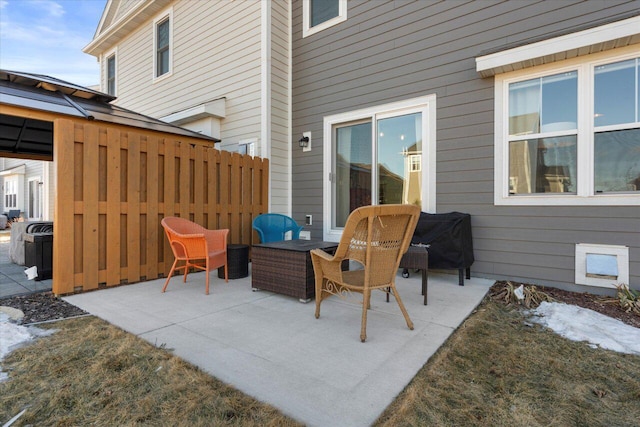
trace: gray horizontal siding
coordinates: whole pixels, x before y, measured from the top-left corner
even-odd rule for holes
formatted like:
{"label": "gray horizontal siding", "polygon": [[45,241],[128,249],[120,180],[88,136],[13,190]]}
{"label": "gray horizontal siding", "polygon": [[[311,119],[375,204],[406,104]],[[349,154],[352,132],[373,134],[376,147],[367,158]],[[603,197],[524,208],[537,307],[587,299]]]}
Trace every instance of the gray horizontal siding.
{"label": "gray horizontal siding", "polygon": [[334,114],[430,94],[437,96],[437,208],[438,212],[461,211],[472,214],[476,263],[472,268],[473,274],[484,277],[513,279],[573,289],[575,243],[616,244],[630,246],[630,273],[632,286],[640,287],[640,216],[637,207],[590,207],[586,206],[528,207],[494,206],[494,134],[493,79],[482,79],[475,70],[475,57],[482,52],[512,43],[518,43],[638,10],[639,1],[496,2],[369,1],[351,0],[348,4],[348,21],[302,39],[302,3],[293,1],[293,135],[312,131],[313,151],[306,153],[293,149],[293,216],[314,215],[314,226],[304,228],[311,230],[313,237],[322,238],[323,153],[323,117]]}

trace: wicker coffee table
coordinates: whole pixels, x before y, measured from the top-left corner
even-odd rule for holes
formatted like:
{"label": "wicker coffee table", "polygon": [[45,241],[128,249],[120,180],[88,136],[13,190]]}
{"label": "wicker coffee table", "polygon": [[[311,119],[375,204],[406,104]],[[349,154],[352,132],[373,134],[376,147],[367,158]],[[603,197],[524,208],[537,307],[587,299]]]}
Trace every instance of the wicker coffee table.
{"label": "wicker coffee table", "polygon": [[312,249],[319,248],[331,253],[337,248],[338,244],[334,242],[328,242],[317,240],[285,240],[285,241],[257,244],[252,246],[252,289],[257,290],[264,290],[295,297],[305,303],[310,301],[315,295],[315,278],[310,253]]}

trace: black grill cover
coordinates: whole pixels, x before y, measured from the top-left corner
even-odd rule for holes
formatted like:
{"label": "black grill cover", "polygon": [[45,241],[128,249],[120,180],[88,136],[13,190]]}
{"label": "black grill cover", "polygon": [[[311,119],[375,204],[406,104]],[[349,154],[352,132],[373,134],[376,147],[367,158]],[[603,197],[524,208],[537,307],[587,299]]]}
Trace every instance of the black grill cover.
{"label": "black grill cover", "polygon": [[439,214],[432,214],[421,212],[412,240],[412,245],[428,245],[429,267],[439,269],[461,269],[470,267],[474,261],[470,214],[454,212]]}

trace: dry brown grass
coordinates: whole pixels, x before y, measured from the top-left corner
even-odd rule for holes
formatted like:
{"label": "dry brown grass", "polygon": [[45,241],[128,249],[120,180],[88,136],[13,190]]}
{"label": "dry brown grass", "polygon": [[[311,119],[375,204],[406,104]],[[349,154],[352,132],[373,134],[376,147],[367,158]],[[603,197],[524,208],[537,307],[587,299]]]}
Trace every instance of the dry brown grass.
{"label": "dry brown grass", "polygon": [[232,425],[237,426],[292,426],[298,424],[271,407],[247,396],[177,358],[164,349],[156,347],[97,318],[90,317],[54,323],[49,326],[58,329],[57,333],[11,353],[2,363],[3,369],[9,372],[10,379],[0,384],[0,422],[4,423],[24,409],[29,408],[14,425],[78,426],[82,425],[125,426],[135,425],[188,426]]}
{"label": "dry brown grass", "polygon": [[584,343],[573,342],[539,326],[527,326],[522,309],[485,300],[476,313],[471,315],[416,376],[396,400],[379,419],[378,426],[622,426],[637,426],[640,419],[640,357],[589,347]]}
{"label": "dry brown grass", "polygon": [[[509,306],[487,299],[463,324],[423,368],[377,422],[379,426],[635,426],[640,418],[640,357],[591,348],[585,344],[573,342],[539,326],[527,326],[521,306]],[[285,426],[297,424],[268,405],[258,402],[175,357],[167,350],[153,346],[140,339],[98,319],[90,317],[59,322],[49,325],[60,331],[12,353],[2,362],[3,370],[10,372],[10,380],[0,384],[0,422],[5,422],[22,410],[29,408],[14,426],[34,425],[61,426],[97,425],[209,426],[215,425],[254,426]]]}

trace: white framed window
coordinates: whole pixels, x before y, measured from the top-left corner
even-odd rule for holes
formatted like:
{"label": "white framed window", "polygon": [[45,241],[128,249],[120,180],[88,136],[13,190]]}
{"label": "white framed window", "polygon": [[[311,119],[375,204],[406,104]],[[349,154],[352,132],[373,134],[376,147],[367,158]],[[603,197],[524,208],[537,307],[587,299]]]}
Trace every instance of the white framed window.
{"label": "white framed window", "polygon": [[495,205],[640,205],[640,53],[637,48],[630,47],[577,58],[495,76]]}
{"label": "white framed window", "polygon": [[4,179],[4,206],[5,210],[13,209],[14,210],[20,208],[19,203],[20,185],[20,176],[15,175],[13,176],[6,176]]}
{"label": "white framed window", "polygon": [[240,140],[238,143],[238,147],[237,151],[239,154],[246,155],[255,156],[255,149],[257,142],[257,138],[249,138],[251,139]]}
{"label": "white framed window", "polygon": [[40,177],[31,177],[28,181],[28,207],[27,205],[28,216],[30,220],[41,220],[43,215],[43,184]]}
{"label": "white framed window", "polygon": [[167,11],[155,19],[153,23],[154,29],[153,58],[154,80],[167,77],[172,74],[173,40],[173,10],[172,8]]}
{"label": "white framed window", "polygon": [[107,56],[106,63],[106,93],[114,96],[116,95],[117,71],[116,52],[114,51]]}
{"label": "white framed window", "polygon": [[429,95],[418,98],[325,117],[323,131],[324,145],[324,172],[326,179],[323,185],[324,199],[324,240],[331,241],[339,240],[348,216],[356,208],[366,205],[401,203],[419,205],[423,211],[435,211],[436,96]]}
{"label": "white framed window", "polygon": [[410,154],[412,155],[408,155],[409,162],[410,162],[409,166],[409,170],[412,172],[417,172],[421,171],[421,164],[422,156],[419,154]]}
{"label": "white framed window", "polygon": [[346,21],[347,17],[347,0],[303,0],[303,37],[306,37],[333,26],[341,22]]}

